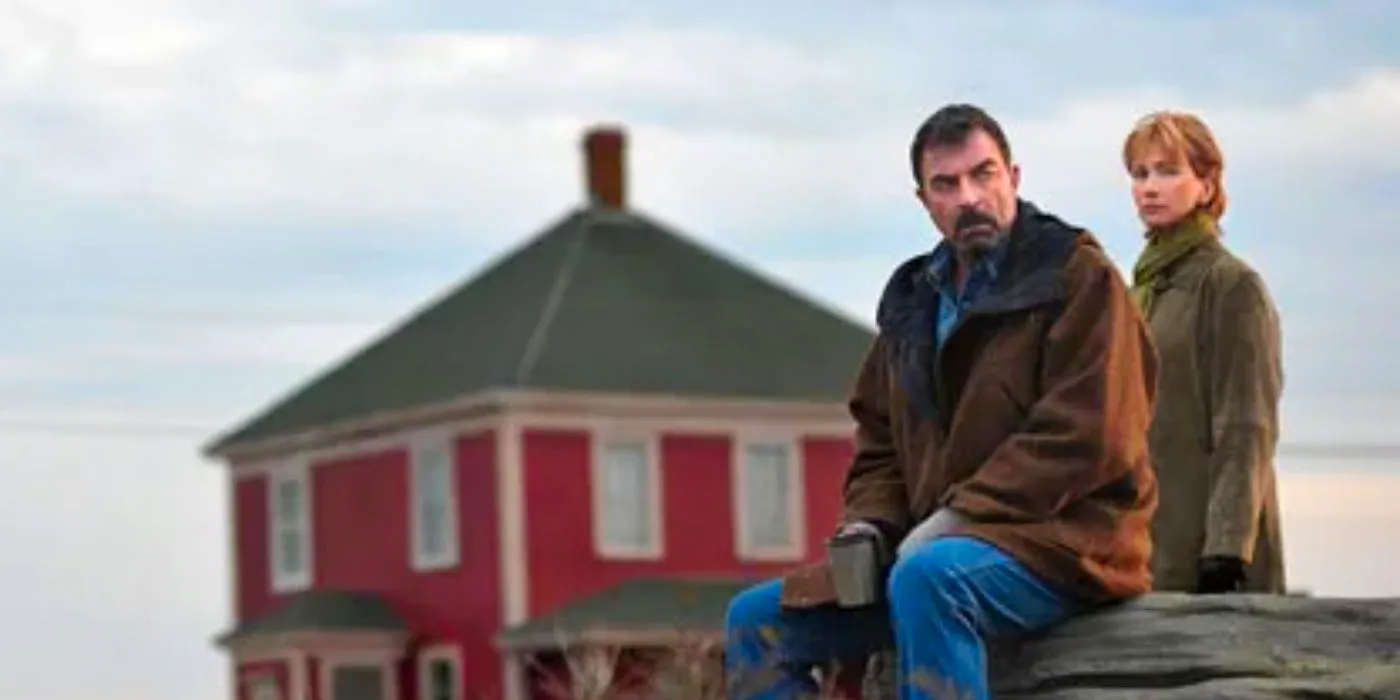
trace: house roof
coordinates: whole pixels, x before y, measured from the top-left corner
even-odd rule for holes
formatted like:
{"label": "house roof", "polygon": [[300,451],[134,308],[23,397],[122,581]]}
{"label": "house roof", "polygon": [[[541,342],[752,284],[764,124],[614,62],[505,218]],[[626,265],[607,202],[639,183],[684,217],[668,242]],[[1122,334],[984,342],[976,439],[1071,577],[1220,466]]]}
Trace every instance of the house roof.
{"label": "house roof", "polygon": [[403,632],[407,630],[405,622],[383,598],[373,593],[340,590],[312,589],[293,594],[280,604],[266,613],[240,622],[233,629],[217,638],[217,644],[224,645],[248,637],[295,632]]}
{"label": "house roof", "polygon": [[726,609],[731,598],[756,581],[727,578],[683,577],[644,577],[631,579],[595,594],[577,599],[551,612],[504,630],[496,636],[496,644],[503,649],[524,650],[561,647],[582,641],[637,639],[658,635],[671,638],[722,633]]}
{"label": "house roof", "polygon": [[843,401],[858,360],[872,339],[872,330],[624,205],[615,173],[602,198],[569,212],[517,250],[460,284],[389,332],[208,446],[209,453],[383,412],[424,407],[491,390],[551,390],[768,400]]}

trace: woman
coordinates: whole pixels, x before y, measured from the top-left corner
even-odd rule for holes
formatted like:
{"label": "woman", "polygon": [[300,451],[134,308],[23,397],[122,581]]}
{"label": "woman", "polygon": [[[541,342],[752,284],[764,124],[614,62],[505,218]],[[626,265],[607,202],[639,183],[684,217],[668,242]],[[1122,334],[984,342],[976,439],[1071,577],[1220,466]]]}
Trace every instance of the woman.
{"label": "woman", "polygon": [[1133,290],[1156,339],[1161,366],[1150,446],[1159,481],[1160,505],[1153,524],[1153,567],[1156,589],[1202,593],[1242,591],[1283,593],[1285,582],[1276,480],[1273,459],[1278,430],[1278,405],[1282,387],[1281,334],[1275,306],[1259,274],[1222,245],[1219,221],[1226,210],[1222,154],[1209,128],[1196,115],[1161,111],[1144,117],[1125,139],[1122,157],[1131,178],[1134,203],[1146,230],[1146,244],[1134,268]]}

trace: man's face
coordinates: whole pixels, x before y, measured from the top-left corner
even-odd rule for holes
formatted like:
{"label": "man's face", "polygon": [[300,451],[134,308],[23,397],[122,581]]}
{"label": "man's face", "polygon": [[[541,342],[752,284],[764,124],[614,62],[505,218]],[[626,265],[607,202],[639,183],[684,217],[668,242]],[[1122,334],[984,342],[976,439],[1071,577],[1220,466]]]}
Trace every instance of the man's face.
{"label": "man's face", "polygon": [[916,195],[941,233],[962,253],[978,254],[992,248],[1010,229],[1016,217],[1019,180],[1019,167],[1004,160],[994,139],[983,130],[974,130],[963,143],[955,146],[938,145],[924,150],[920,163],[921,183],[916,189]]}

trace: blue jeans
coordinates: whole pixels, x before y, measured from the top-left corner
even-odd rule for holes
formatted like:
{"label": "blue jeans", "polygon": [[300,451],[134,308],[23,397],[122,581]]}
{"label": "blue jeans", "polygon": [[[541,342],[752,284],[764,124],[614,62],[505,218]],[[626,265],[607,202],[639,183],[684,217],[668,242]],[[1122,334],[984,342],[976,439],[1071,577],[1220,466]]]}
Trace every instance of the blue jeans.
{"label": "blue jeans", "polygon": [[810,671],[820,663],[857,661],[893,640],[898,657],[899,700],[986,700],[990,697],[984,639],[1039,631],[1074,615],[1077,606],[998,549],[982,541],[965,537],[947,537],[933,540],[894,564],[887,583],[887,605],[853,610],[830,607],[788,611],[779,607],[780,581],[774,580],[747,589],[731,600],[726,617],[726,668],[733,700],[783,700],[814,695],[819,689]]}

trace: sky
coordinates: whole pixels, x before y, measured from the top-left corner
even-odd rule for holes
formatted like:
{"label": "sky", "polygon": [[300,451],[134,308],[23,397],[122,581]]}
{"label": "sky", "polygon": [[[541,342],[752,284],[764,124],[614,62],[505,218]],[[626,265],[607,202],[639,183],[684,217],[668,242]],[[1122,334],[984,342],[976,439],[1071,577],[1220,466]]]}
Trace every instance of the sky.
{"label": "sky", "polygon": [[[871,0],[851,3],[544,0],[520,4],[369,0],[42,0],[0,0],[0,323],[0,461],[9,480],[0,500],[0,552],[7,574],[0,609],[0,691],[29,700],[188,700],[227,697],[226,663],[209,641],[229,617],[225,483],[197,447],[528,237],[583,199],[578,136],[588,124],[620,121],[630,130],[630,197],[637,207],[867,323],[889,268],[932,244],[934,232],[912,198],[906,146],[920,120],[946,101],[976,101],[1003,120],[1022,168],[1025,197],[1094,231],[1126,270],[1141,241],[1117,150],[1135,117],[1158,107],[1197,110],[1214,128],[1227,153],[1227,243],[1263,273],[1283,314],[1286,364],[1285,442],[1298,445],[1400,444],[1389,424],[1400,402],[1400,376],[1390,351],[1400,340],[1390,302],[1400,291],[1393,267],[1400,197],[1400,48],[1386,38],[1400,19],[1396,3],[1238,0],[1232,3],[1057,0],[1020,4]],[[1400,562],[1370,559],[1399,525],[1400,469],[1383,459],[1307,457],[1296,451],[1280,457],[1290,573],[1295,584],[1325,595],[1400,595]]]}

